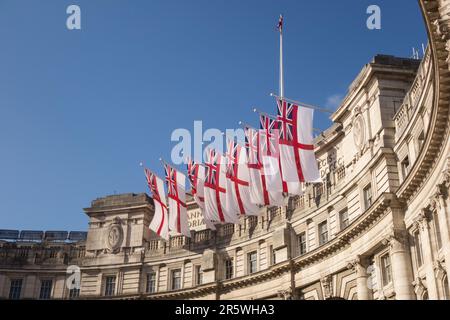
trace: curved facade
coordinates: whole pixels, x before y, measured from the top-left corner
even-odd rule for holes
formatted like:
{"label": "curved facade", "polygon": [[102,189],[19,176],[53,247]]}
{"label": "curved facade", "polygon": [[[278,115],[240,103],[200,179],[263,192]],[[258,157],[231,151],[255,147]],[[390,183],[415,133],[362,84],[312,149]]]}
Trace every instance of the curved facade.
{"label": "curved facade", "polygon": [[[184,299],[450,299],[450,290],[447,272],[450,268],[450,141],[449,137],[450,59],[450,0],[420,2],[429,39],[428,49],[422,61],[379,55],[366,65],[351,85],[348,93],[341,105],[331,118],[334,124],[316,140],[316,151],[323,180],[322,184],[307,187],[303,196],[290,199],[287,207],[265,208],[261,216],[245,218],[239,225],[224,225],[213,231],[204,228],[200,211],[192,200],[188,206],[193,237],[173,236],[168,242],[155,238],[148,228],[152,215],[152,201],[146,194],[124,194],[97,199],[85,210],[90,219],[86,241],[68,242],[43,241],[39,242],[11,241],[0,242],[0,298],[65,298]],[[81,285],[80,291],[67,289],[67,266],[79,266]]]}

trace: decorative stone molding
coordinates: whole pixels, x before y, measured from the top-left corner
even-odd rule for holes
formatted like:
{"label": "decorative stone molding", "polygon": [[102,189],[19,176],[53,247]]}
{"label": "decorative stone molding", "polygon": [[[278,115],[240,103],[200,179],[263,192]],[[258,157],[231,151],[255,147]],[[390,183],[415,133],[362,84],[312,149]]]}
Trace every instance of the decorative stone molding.
{"label": "decorative stone molding", "polygon": [[320,281],[322,285],[323,291],[323,295],[324,299],[327,299],[332,297],[333,295],[333,291],[332,276],[330,275],[328,275],[320,279]]}
{"label": "decorative stone molding", "polygon": [[419,229],[422,231],[424,231],[428,226],[428,217],[427,219],[428,214],[428,210],[423,208],[415,218],[413,222],[413,228],[415,229]]}
{"label": "decorative stone molding", "polygon": [[434,265],[434,270],[436,279],[441,280],[445,277],[447,273],[444,267],[444,261],[437,260]]}
{"label": "decorative stone molding", "polygon": [[115,217],[113,221],[110,225],[106,231],[105,244],[107,253],[111,253],[115,254],[119,251],[123,241],[123,233],[122,222],[119,217]]}
{"label": "decorative stone molding", "polygon": [[292,300],[293,294],[293,292],[292,287],[287,288],[289,289],[280,290],[277,292],[277,296],[282,299],[285,300]]}
{"label": "decorative stone molding", "polygon": [[427,289],[423,283],[422,279],[418,277],[417,277],[415,281],[412,282],[412,283],[414,287],[414,291],[417,296],[418,297],[422,297],[427,291]]}

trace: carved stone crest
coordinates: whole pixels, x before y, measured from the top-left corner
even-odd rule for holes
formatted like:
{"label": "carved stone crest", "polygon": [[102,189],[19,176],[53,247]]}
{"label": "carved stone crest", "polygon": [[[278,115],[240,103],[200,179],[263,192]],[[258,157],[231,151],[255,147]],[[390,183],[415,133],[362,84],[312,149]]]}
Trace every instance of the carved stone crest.
{"label": "carved stone crest", "polygon": [[107,252],[112,253],[117,253],[119,250],[122,244],[123,238],[123,229],[122,227],[120,218],[116,217],[113,221],[108,228],[106,232],[106,236],[105,243]]}
{"label": "carved stone crest", "polygon": [[364,145],[365,139],[365,125],[363,116],[361,114],[357,114],[354,119],[353,122],[353,135],[354,143],[358,150],[362,150]]}

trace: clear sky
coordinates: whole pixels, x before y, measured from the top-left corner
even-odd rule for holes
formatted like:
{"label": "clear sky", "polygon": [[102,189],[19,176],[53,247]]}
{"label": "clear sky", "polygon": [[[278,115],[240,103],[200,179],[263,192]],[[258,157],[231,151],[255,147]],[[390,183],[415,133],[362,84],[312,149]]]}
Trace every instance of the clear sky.
{"label": "clear sky", "polygon": [[[410,0],[345,0],[341,1],[265,0],[127,0],[56,0],[42,1],[0,0],[0,229],[87,230],[87,217],[82,211],[94,198],[117,193],[148,192],[140,163],[141,159],[149,167],[162,174],[159,157],[169,158],[174,143],[170,141],[171,132],[178,127],[192,130],[194,120],[203,120],[203,128],[236,128],[238,119],[257,125],[257,118],[251,110],[252,105],[275,114],[275,104],[269,93],[278,89],[278,34],[275,28],[280,12],[285,16],[284,48],[285,52],[285,96],[334,109],[345,94],[349,85],[360,70],[377,53],[411,57],[413,45],[418,48],[427,40],[423,22],[417,2]],[[72,3],[81,7],[81,30],[69,31],[66,27],[66,9]],[[381,30],[367,30],[366,25],[366,9],[372,3],[381,7]],[[329,124],[326,115],[316,113],[315,127],[326,128]]]}

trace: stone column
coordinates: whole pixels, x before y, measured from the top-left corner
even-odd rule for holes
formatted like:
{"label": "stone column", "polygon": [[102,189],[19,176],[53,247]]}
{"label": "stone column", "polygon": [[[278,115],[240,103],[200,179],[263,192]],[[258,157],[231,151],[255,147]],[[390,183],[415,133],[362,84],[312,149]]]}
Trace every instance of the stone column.
{"label": "stone column", "polygon": [[416,298],[414,292],[412,283],[413,281],[411,261],[410,255],[407,246],[407,241],[406,230],[401,230],[393,228],[382,242],[385,245],[389,245],[390,249],[390,254],[392,269],[393,285],[397,300],[415,300]]}
{"label": "stone column", "polygon": [[347,266],[350,269],[354,270],[356,273],[356,280],[357,292],[358,300],[373,300],[373,294],[372,290],[369,286],[369,273],[368,275],[367,270],[369,263],[366,259],[358,255],[356,258],[350,261]]}
{"label": "stone column", "polygon": [[429,228],[429,224],[427,216],[429,214],[427,210],[422,210],[417,217],[414,223],[415,227],[419,229],[419,235],[421,239],[423,254],[424,264],[426,276],[426,280],[428,295],[430,300],[439,300],[438,291],[435,279],[434,266],[434,262],[431,242]]}
{"label": "stone column", "polygon": [[[448,214],[449,216],[448,208],[446,204],[445,198],[447,198],[447,194],[444,189],[442,185],[438,186],[437,185],[437,189],[431,200],[431,207],[436,210],[437,216],[439,223],[440,230],[442,243],[442,250],[444,254],[445,260],[445,268],[447,272],[450,270],[450,237],[448,221]],[[449,291],[450,289],[450,283],[449,285]]]}

